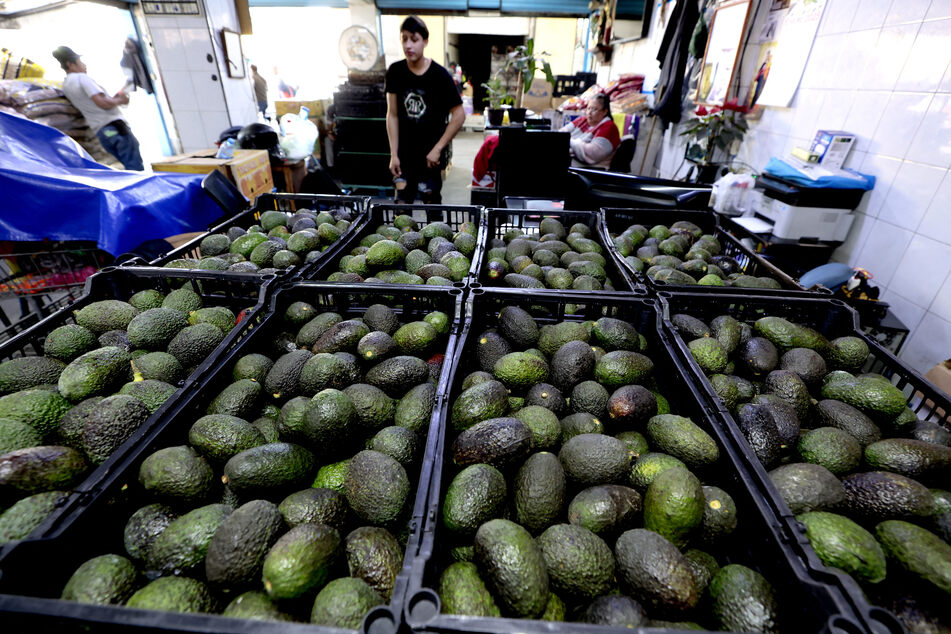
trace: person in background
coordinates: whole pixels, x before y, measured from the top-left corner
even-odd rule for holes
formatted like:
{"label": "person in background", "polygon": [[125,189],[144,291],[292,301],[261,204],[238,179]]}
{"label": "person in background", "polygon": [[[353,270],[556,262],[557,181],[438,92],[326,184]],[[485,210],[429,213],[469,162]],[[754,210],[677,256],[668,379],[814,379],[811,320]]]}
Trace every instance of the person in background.
{"label": "person in background", "polygon": [[387,99],[386,124],[391,156],[389,166],[394,179],[397,202],[414,203],[417,195],[426,203],[441,203],[442,171],[444,167],[443,153],[464,122],[465,116],[460,96],[448,71],[433,60],[424,56],[424,50],[428,42],[429,32],[424,22],[416,16],[409,16],[401,25],[400,34],[405,59],[392,64],[386,72],[385,87]]}
{"label": "person in background", "polygon": [[251,65],[254,92],[259,111],[267,119],[266,111],[267,107],[267,91],[268,87],[267,82],[258,72],[258,69],[256,65]]}
{"label": "person in background", "polygon": [[562,127],[560,131],[570,133],[570,149],[573,167],[594,167],[607,169],[620,143],[620,134],[611,116],[609,96],[602,94],[594,96],[588,104],[585,115]]}
{"label": "person in background", "polygon": [[68,75],[63,83],[63,90],[67,98],[84,116],[89,126],[96,134],[104,149],[120,161],[127,170],[143,171],[144,167],[139,148],[139,144],[117,106],[129,104],[129,95],[122,91],[110,97],[100,85],[86,74],[87,68],[78,55],[70,47],[60,46],[51,53]]}

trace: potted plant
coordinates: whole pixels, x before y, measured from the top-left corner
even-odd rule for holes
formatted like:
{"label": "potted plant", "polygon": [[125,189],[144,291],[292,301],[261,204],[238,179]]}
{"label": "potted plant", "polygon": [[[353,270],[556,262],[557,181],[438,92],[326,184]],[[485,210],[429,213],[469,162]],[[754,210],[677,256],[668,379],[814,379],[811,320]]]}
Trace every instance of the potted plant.
{"label": "potted plant", "polygon": [[549,63],[543,56],[548,56],[545,52],[536,55],[534,51],[534,40],[530,37],[525,44],[517,46],[514,50],[508,53],[504,70],[518,72],[517,90],[515,100],[515,108],[510,109],[509,115],[512,122],[524,122],[526,109],[522,107],[522,97],[530,88],[537,71],[542,69],[546,80],[554,89],[556,81]]}
{"label": "potted plant", "polygon": [[679,135],[687,137],[686,158],[698,166],[698,182],[714,182],[722,164],[727,162],[734,155],[748,128],[745,116],[749,109],[734,102],[726,101],[723,106],[715,106],[708,110],[704,105],[698,106],[694,118],[686,122],[686,127]]}
{"label": "potted plant", "polygon": [[488,121],[489,125],[498,126],[502,125],[504,116],[503,103],[512,103],[512,96],[507,92],[500,76],[497,74],[481,85],[487,92],[487,97],[489,102],[488,115]]}

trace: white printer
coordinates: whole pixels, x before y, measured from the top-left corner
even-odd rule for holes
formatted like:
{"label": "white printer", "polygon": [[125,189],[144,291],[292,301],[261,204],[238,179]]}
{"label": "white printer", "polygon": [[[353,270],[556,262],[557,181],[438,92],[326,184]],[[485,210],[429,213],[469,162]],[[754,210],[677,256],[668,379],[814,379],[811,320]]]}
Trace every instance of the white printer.
{"label": "white printer", "polygon": [[865,191],[857,188],[810,187],[788,181],[764,172],[757,179],[750,206],[761,221],[745,218],[734,219],[744,226],[749,222],[749,229],[758,233],[770,232],[776,238],[796,240],[809,240],[843,242],[847,237],[854,218],[853,212],[860,202]]}

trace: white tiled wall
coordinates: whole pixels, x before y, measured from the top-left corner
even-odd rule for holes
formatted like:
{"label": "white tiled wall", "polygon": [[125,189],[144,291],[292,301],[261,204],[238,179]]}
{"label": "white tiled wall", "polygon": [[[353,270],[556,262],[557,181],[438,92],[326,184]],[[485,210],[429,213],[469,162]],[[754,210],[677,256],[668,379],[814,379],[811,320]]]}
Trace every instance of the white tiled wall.
{"label": "white tiled wall", "polygon": [[[826,8],[792,108],[769,108],[747,137],[739,157],[759,169],[771,155],[781,156],[795,146],[805,146],[819,128],[845,129],[859,136],[848,166],[878,178],[875,190],[865,197],[847,242],[837,250],[834,259],[869,269],[898,317],[912,330],[901,357],[922,373],[951,354],[951,157],[951,0],[827,0]],[[660,164],[662,176],[672,176],[683,155],[682,146],[674,144]],[[744,66],[755,64],[756,46],[751,46]]]}
{"label": "white tiled wall", "polygon": [[258,120],[251,83],[247,77],[235,79],[228,76],[221,35],[221,28],[239,31],[234,5],[224,0],[203,0],[204,17],[165,17],[147,16],[146,20],[148,24],[169,102],[182,143],[183,152],[190,152],[213,147],[221,132],[232,125],[244,125]]}

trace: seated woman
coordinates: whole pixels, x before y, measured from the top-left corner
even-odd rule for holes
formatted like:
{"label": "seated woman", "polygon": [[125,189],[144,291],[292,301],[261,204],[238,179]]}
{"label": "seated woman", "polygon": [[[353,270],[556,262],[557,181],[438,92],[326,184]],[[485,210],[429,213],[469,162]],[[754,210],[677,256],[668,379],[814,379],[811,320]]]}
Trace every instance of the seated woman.
{"label": "seated woman", "polygon": [[570,150],[572,158],[571,167],[590,167],[608,169],[621,140],[619,132],[611,116],[609,96],[599,93],[588,104],[585,115],[562,127],[559,131],[571,133]]}

